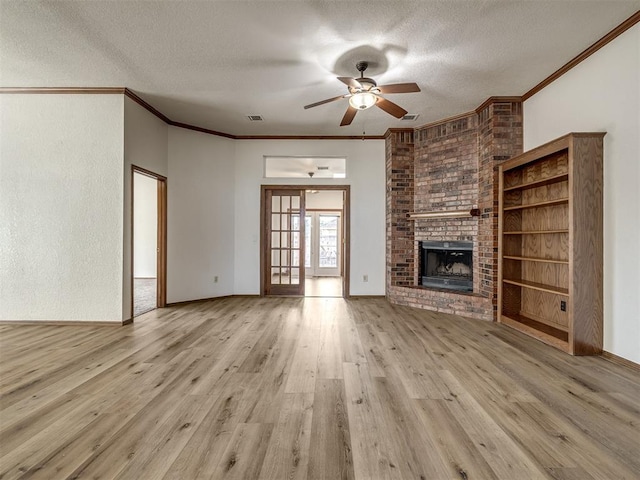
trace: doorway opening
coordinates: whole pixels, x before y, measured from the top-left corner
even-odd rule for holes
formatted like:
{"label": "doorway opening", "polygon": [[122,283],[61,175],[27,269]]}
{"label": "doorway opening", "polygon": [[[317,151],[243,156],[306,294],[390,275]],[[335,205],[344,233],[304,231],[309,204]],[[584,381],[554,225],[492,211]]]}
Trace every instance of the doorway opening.
{"label": "doorway opening", "polygon": [[132,317],[136,317],[160,307],[164,307],[166,303],[166,178],[133,165],[132,170],[132,264],[131,268],[132,276]]}
{"label": "doorway opening", "polygon": [[349,297],[349,186],[341,185],[307,186],[262,186],[261,219],[261,295],[284,295],[322,297]]}
{"label": "doorway opening", "polygon": [[305,232],[305,297],[342,297],[343,253],[342,226],[344,200],[342,191],[334,190],[306,190]]}

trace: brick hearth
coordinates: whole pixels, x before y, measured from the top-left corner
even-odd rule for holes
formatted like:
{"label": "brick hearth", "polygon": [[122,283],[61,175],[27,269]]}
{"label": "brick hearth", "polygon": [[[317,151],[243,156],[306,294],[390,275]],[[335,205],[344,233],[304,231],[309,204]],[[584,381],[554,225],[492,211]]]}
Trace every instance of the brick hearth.
{"label": "brick hearth", "polygon": [[[505,160],[522,152],[522,111],[520,102],[513,99],[493,98],[483,104],[477,111],[414,129],[395,129],[388,132],[386,138],[387,198],[387,255],[386,296],[393,303],[488,320],[494,320],[497,300],[497,166]],[[474,277],[473,293],[430,289],[418,286],[418,242],[426,240],[472,241],[474,245],[473,273]],[[480,217],[437,219],[408,219],[408,212],[467,210],[480,208]]]}

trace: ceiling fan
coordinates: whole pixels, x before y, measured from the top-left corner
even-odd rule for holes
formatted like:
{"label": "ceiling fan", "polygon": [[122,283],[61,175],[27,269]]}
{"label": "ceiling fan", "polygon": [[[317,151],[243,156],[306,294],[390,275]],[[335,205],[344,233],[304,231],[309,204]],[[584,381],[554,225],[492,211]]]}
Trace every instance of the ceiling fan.
{"label": "ceiling fan", "polygon": [[375,105],[390,114],[397,118],[401,118],[408,113],[405,109],[384,98],[383,94],[405,93],[420,92],[420,89],[416,83],[403,83],[378,86],[375,80],[364,76],[364,72],[368,67],[368,62],[364,61],[360,61],[355,65],[361,76],[357,79],[349,77],[336,77],[347,86],[349,93],[317,102],[304,106],[304,110],[345,98],[349,98],[349,105],[345,114],[342,119],[340,126],[345,126],[351,124],[358,110],[365,110]]}

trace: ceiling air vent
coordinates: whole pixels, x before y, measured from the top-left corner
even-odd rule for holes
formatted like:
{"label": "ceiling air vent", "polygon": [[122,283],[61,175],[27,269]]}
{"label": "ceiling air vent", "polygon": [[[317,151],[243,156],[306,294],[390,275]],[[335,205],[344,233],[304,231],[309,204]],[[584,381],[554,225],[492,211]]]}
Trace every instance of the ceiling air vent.
{"label": "ceiling air vent", "polygon": [[248,115],[247,118],[251,121],[263,121],[263,117],[260,115]]}
{"label": "ceiling air vent", "polygon": [[417,119],[419,115],[420,114],[406,114],[400,119],[403,121],[413,121]]}
{"label": "ceiling air vent", "polygon": [[317,166],[317,170],[329,170],[329,166]]}

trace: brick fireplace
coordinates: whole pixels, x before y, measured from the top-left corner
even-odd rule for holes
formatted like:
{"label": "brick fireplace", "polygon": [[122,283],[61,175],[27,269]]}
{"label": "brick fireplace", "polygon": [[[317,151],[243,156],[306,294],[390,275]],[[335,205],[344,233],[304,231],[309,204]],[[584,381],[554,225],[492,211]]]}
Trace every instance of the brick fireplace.
{"label": "brick fireplace", "polygon": [[[386,296],[393,303],[489,320],[494,319],[497,301],[497,167],[503,161],[522,152],[522,112],[520,99],[496,97],[490,99],[475,111],[414,129],[396,129],[388,131],[386,139],[387,201],[387,255]],[[463,290],[442,289],[432,285],[423,285],[420,273],[421,245],[425,242],[466,242],[471,244],[472,288]],[[437,212],[450,213],[456,211],[467,212],[477,208],[480,215],[440,218],[408,218],[411,213]]]}

